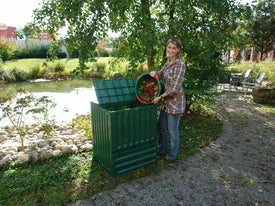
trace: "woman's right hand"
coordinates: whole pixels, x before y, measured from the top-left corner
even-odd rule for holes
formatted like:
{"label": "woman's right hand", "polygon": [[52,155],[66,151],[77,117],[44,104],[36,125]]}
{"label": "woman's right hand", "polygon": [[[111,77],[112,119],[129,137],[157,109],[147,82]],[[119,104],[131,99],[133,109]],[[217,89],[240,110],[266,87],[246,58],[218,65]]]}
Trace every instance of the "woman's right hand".
{"label": "woman's right hand", "polygon": [[155,77],[156,73],[156,71],[151,71],[150,74],[151,77]]}

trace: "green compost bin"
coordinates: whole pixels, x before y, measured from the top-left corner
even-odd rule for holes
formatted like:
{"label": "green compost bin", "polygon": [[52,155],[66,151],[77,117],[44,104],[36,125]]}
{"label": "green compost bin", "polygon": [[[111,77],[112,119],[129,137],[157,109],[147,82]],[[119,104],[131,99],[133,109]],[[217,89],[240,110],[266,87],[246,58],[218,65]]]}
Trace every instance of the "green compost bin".
{"label": "green compost bin", "polygon": [[121,174],[141,167],[152,163],[157,160],[157,106],[152,104],[148,105],[141,104],[136,97],[135,89],[136,79],[119,79],[117,80],[105,80],[93,81],[94,86],[98,102],[91,102],[91,115],[93,142],[94,158],[102,163],[106,170],[113,176]]}

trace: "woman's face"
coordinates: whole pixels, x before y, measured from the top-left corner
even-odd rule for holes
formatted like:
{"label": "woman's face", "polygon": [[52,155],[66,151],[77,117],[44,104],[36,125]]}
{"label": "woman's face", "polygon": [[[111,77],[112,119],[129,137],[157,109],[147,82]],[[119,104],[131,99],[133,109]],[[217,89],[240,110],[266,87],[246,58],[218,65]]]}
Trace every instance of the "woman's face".
{"label": "woman's face", "polygon": [[169,58],[173,60],[177,58],[177,55],[180,50],[180,49],[176,47],[176,45],[170,42],[167,46],[166,49],[166,54],[167,58]]}

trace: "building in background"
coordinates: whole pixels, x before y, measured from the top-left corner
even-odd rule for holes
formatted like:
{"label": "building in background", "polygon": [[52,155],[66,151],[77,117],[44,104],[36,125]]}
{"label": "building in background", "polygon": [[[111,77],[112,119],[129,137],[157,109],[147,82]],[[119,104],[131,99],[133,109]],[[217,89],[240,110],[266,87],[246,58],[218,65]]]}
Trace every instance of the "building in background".
{"label": "building in background", "polygon": [[[11,26],[7,26],[6,24],[2,23],[0,23],[0,40],[14,41],[16,42],[20,40],[24,40],[27,39],[31,40],[34,38],[29,37],[25,37],[22,39],[18,38],[16,35],[16,31],[20,31],[22,29],[20,28],[13,27]],[[39,33],[37,32],[36,31],[34,39],[44,41],[52,41],[52,38],[50,34],[46,32]]]}
{"label": "building in background", "polygon": [[6,40],[11,41],[9,40],[16,41],[17,41],[17,37],[15,31],[16,33],[16,27],[7,26],[6,24],[0,23],[0,40]]}

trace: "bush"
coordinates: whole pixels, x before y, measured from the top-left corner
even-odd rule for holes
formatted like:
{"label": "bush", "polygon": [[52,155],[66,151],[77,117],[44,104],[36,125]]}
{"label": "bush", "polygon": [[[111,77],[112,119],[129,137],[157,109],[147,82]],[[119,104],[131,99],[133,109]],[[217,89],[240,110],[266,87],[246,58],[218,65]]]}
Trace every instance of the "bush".
{"label": "bush", "polygon": [[5,72],[5,69],[1,67],[0,68],[0,81],[3,80],[4,81],[5,80],[4,76]]}
{"label": "bush", "polygon": [[47,54],[49,49],[49,45],[29,45],[25,46],[21,46],[17,47],[16,51],[15,52],[14,58],[18,59],[31,58],[47,58]]}
{"label": "bush", "polygon": [[31,79],[35,79],[40,78],[42,74],[41,73],[41,68],[38,64],[37,66],[32,67],[30,71],[30,77]]}
{"label": "bush", "polygon": [[57,55],[57,56],[59,59],[66,58],[67,58],[67,53],[65,52],[61,52],[59,51]]}
{"label": "bush", "polygon": [[65,64],[63,62],[59,61],[47,61],[49,62],[44,62],[43,64],[43,68],[44,66],[46,70],[54,72],[60,72],[65,71]]}
{"label": "bush", "polygon": [[14,50],[16,45],[15,46],[15,42],[3,40],[0,40],[0,56],[2,60],[2,61],[6,61],[12,58],[14,54]]}
{"label": "bush", "polygon": [[10,73],[12,73],[15,78],[15,81],[19,82],[26,81],[29,79],[29,73],[28,73],[24,70],[23,70],[18,67],[15,67],[11,69]]}
{"label": "bush", "polygon": [[244,75],[247,70],[248,69],[252,69],[250,77],[255,77],[258,72],[258,71],[265,72],[266,74],[264,81],[273,82],[275,82],[275,62],[270,60],[265,60],[267,61],[262,61],[258,63],[254,62],[245,62],[241,64],[234,64],[229,66],[232,67],[232,68],[234,72],[242,73]]}
{"label": "bush", "polygon": [[69,52],[70,59],[71,58],[78,58],[79,56],[79,50],[77,49],[72,50],[74,51]]}
{"label": "bush", "polygon": [[54,68],[55,72],[61,72],[65,71],[65,64],[59,61],[54,64]]}
{"label": "bush", "polygon": [[98,59],[98,61],[96,63],[97,72],[100,72],[104,73],[106,68],[107,68],[107,61],[104,59]]}
{"label": "bush", "polygon": [[49,79],[57,79],[61,78],[66,79],[68,78],[68,72],[65,71],[65,63],[60,61],[52,61],[48,62],[44,62],[43,64],[43,68],[41,72],[41,75],[46,78]]}
{"label": "bush", "polygon": [[0,74],[1,80],[8,82],[14,82],[15,80],[14,74],[9,71],[9,70],[5,68],[1,68],[0,70]]}
{"label": "bush", "polygon": [[19,82],[28,80],[30,76],[30,73],[18,67],[15,67],[11,68],[0,68],[0,74],[1,80],[8,82]]}

